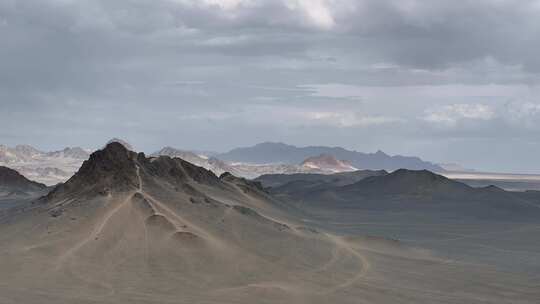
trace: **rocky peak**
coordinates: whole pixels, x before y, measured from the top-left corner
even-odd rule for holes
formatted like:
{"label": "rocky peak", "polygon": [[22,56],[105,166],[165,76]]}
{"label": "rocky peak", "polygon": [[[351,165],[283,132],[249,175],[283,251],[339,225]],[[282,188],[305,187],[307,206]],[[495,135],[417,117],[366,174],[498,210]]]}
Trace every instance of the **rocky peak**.
{"label": "rocky peak", "polygon": [[146,157],[144,153],[137,153],[129,150],[120,143],[112,142],[103,149],[92,153],[88,159],[74,176],[64,184],[60,185],[49,194],[48,198],[71,197],[84,193],[88,195],[103,195],[111,193],[116,193],[138,191],[141,181],[143,187],[162,186],[178,189],[186,189],[197,184],[203,184],[209,186],[221,187],[223,183],[240,183],[249,191],[263,189],[260,184],[233,177],[226,178],[227,174],[219,179],[213,172],[179,158],[172,158],[168,156]]}
{"label": "rocky peak", "polygon": [[[96,190],[100,192],[112,189],[119,191],[126,191],[138,188],[137,165],[137,160],[140,156],[136,153],[128,150],[120,143],[116,142],[111,142],[103,149],[97,151],[91,154],[89,159],[85,161],[77,173],[70,179],[66,183],[58,186],[50,195],[57,195],[61,193],[76,191]],[[145,158],[143,153],[142,158]]]}
{"label": "rocky peak", "polygon": [[126,149],[131,151],[135,151],[132,145],[130,144],[126,141],[122,139],[117,138],[113,138],[107,142],[106,146],[112,143],[118,143],[125,147]]}
{"label": "rocky peak", "polygon": [[95,193],[124,192],[138,190],[141,179],[149,182],[166,183],[176,186],[184,184],[191,181],[208,184],[218,183],[219,179],[211,172],[178,158],[173,158],[166,156],[147,158],[144,153],[137,153],[129,150],[119,142],[111,142],[104,149],[94,152],[73,177],[64,184],[59,186],[50,195],[55,196],[77,192],[88,191]]}

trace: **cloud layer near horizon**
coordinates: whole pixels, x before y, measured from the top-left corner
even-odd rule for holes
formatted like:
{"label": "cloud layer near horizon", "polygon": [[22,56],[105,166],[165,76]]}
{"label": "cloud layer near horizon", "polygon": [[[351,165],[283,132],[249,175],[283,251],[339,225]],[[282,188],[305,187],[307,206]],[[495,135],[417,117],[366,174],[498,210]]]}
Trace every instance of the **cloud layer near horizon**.
{"label": "cloud layer near horizon", "polygon": [[3,144],[30,143],[45,148],[57,148],[64,145],[98,146],[112,136],[123,136],[149,152],[165,144],[186,148],[221,150],[268,140],[304,145],[314,144],[335,145],[366,151],[381,149],[393,154],[417,155],[433,161],[455,162],[485,170],[539,172],[540,89],[539,85],[540,65],[540,1],[308,0],[104,0],[100,1],[80,0],[0,0],[0,105],[0,138]]}

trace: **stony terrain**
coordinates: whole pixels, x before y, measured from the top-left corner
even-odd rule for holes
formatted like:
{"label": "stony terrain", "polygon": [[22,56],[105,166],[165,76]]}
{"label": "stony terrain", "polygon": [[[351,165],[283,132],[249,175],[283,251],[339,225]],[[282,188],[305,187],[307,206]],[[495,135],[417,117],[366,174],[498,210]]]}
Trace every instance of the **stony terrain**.
{"label": "stony terrain", "polygon": [[425,248],[454,261],[473,264],[483,264],[491,268],[530,275],[534,278],[540,275],[540,243],[536,236],[540,230],[540,191],[514,192],[506,191],[493,186],[473,187],[427,171],[398,170],[392,173],[383,173],[356,180],[331,176],[299,175],[292,180],[290,175],[262,176],[259,181],[270,187],[269,191],[303,212],[306,223],[342,234],[352,235],[369,234],[398,240],[403,244]]}

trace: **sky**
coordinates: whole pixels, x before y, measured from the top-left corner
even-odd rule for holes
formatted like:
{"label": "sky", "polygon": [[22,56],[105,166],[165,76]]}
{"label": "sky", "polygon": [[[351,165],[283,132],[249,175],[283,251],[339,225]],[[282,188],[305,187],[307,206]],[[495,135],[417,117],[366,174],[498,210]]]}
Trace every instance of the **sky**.
{"label": "sky", "polygon": [[165,0],[0,0],[0,145],[31,144],[41,149],[52,150],[67,146],[98,147],[112,137],[124,138],[140,150],[152,152],[166,145],[187,149],[222,151],[267,141],[277,141],[297,145],[328,145],[369,152],[380,149],[390,154],[412,155],[436,162],[455,162],[467,167],[486,171],[540,173],[540,1],[472,0]]}

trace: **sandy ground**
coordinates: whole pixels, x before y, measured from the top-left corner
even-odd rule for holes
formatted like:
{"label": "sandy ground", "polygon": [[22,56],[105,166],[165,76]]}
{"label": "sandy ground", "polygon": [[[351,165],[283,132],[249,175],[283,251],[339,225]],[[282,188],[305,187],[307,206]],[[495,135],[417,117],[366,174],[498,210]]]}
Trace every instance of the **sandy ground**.
{"label": "sandy ground", "polygon": [[[257,191],[247,191],[237,182],[227,182],[217,188],[191,181],[189,190],[179,190],[153,179],[149,173],[137,168],[139,187],[125,192],[85,197],[66,197],[26,212],[0,219],[0,303],[225,303],[538,303],[540,295],[539,281],[523,275],[501,271],[479,264],[456,261],[434,255],[428,250],[413,248],[391,240],[338,235],[321,229],[316,231],[289,213],[284,212],[269,198]],[[51,216],[50,210],[63,209],[61,216]]]}

